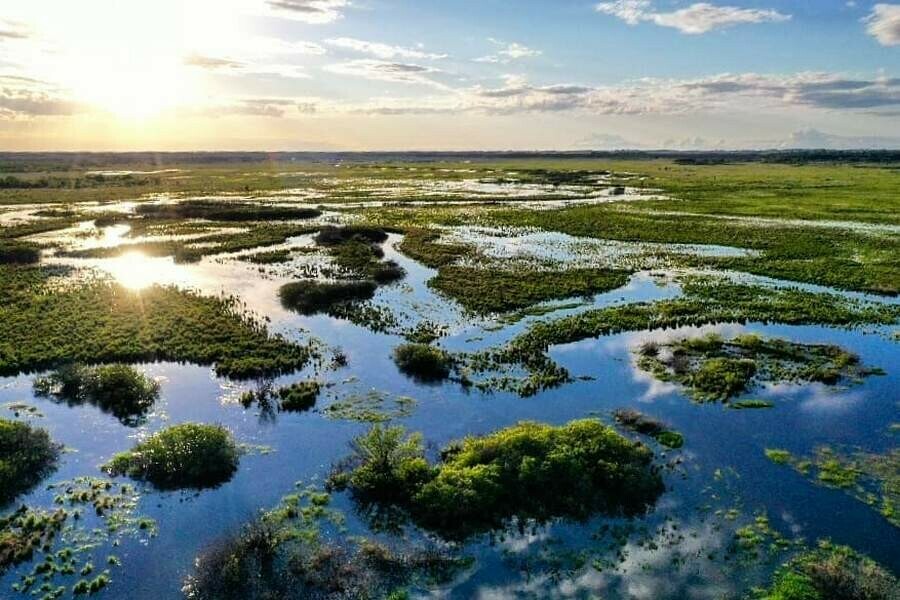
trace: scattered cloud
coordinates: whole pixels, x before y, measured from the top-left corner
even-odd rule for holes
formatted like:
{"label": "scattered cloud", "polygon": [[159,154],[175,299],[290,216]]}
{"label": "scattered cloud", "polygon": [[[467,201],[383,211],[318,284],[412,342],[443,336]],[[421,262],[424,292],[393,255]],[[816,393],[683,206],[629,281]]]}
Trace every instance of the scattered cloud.
{"label": "scattered cloud", "polygon": [[868,148],[900,150],[900,137],[896,136],[845,136],[832,134],[811,128],[794,131],[788,140],[781,145],[784,147],[797,148],[832,149],[838,150]]}
{"label": "scattered cloud", "polygon": [[617,0],[609,2],[601,2],[595,7],[598,12],[616,17],[633,26],[643,22],[650,22],[660,26],[674,28],[685,34],[697,35],[742,24],[753,24],[769,22],[783,22],[789,20],[790,16],[771,9],[749,9],[730,6],[718,6],[703,2],[693,4],[685,8],[669,12],[659,12],[655,10],[651,0]]}
{"label": "scattered cloud", "polygon": [[433,74],[438,73],[437,69],[417,64],[371,59],[360,59],[324,66],[323,70],[333,73],[372,80],[411,84],[420,84],[445,89],[449,89],[429,77]]}
{"label": "scattered cloud", "polygon": [[325,40],[326,44],[338,48],[372,56],[379,59],[386,60],[402,59],[413,60],[438,60],[447,58],[447,54],[426,53],[421,47],[411,48],[343,37]]}
{"label": "scattered cloud", "polygon": [[476,57],[475,62],[479,62],[497,64],[507,64],[513,61],[528,58],[536,57],[541,55],[542,51],[530,48],[522,44],[515,42],[508,43],[492,38],[488,38],[488,42],[500,48],[495,53],[477,58]]}
{"label": "scattered cloud", "polygon": [[191,54],[183,60],[184,64],[189,67],[193,67],[220,74],[235,76],[269,76],[290,79],[309,79],[309,75],[301,65],[283,63],[248,63],[229,58],[209,56],[198,54]]}
{"label": "scattered cloud", "polygon": [[25,24],[15,21],[0,18],[0,42],[7,40],[12,40],[25,39],[31,37],[31,31]]}
{"label": "scattered cloud", "polygon": [[60,116],[71,115],[86,110],[83,106],[67,97],[60,91],[45,82],[27,77],[12,75],[0,75],[0,120],[24,119],[45,116]]}
{"label": "scattered cloud", "polygon": [[884,46],[895,46],[900,45],[900,4],[876,4],[871,13],[865,20],[868,25],[867,30],[870,35],[876,38],[879,43]]}
{"label": "scattered cloud", "polygon": [[266,0],[267,7],[276,15],[312,24],[325,24],[333,22],[343,17],[343,10],[351,4],[346,0]]}

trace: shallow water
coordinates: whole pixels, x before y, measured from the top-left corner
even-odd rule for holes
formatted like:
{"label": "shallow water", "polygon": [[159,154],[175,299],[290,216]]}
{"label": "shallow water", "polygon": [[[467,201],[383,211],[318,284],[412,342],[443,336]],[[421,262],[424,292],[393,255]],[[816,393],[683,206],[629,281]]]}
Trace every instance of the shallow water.
{"label": "shallow water", "polygon": [[[452,585],[426,593],[429,597],[490,599],[527,597],[702,598],[738,593],[765,580],[784,554],[742,565],[724,560],[735,529],[765,512],[776,530],[811,541],[825,537],[851,545],[900,572],[900,532],[872,509],[839,491],[814,486],[791,469],[773,464],[762,453],[772,446],[808,456],[821,443],[855,446],[879,453],[897,445],[886,428],[897,421],[900,347],[883,329],[873,333],[816,327],[729,325],[616,335],[552,348],[551,356],[580,380],[524,399],[509,393],[483,393],[451,383],[424,386],[400,374],[390,356],[402,339],[327,316],[302,317],[282,308],[276,290],[314,257],[303,254],[286,266],[259,267],[224,256],[207,258],[197,264],[177,265],[169,259],[124,258],[72,261],[98,269],[136,290],[156,282],[240,297],[254,313],[270,319],[272,330],[298,340],[316,339],[347,354],[347,367],[313,369],[277,380],[277,385],[312,375],[331,385],[311,413],[277,415],[257,407],[246,409],[235,400],[242,389],[253,388],[216,378],[209,368],[168,363],[139,366],[162,383],[161,399],[145,423],[132,429],[90,405],[71,407],[33,396],[31,375],[0,379],[0,404],[25,401],[44,414],[32,419],[70,449],[47,483],[99,473],[98,466],[142,437],[170,424],[191,421],[226,424],[241,443],[272,448],[244,456],[235,478],[219,488],[197,493],[161,493],[145,488],[137,511],[158,520],[159,536],[126,539],[116,551],[124,565],[112,570],[113,584],[98,597],[146,599],[176,598],[199,550],[279,501],[299,481],[321,483],[333,463],[348,453],[348,442],[368,425],[329,418],[325,408],[346,396],[375,390],[392,398],[406,396],[415,399],[414,411],[396,420],[438,447],[466,435],[486,433],[524,419],[560,424],[594,414],[607,421],[615,408],[636,407],[685,435],[684,449],[665,452],[667,491],[652,512],[633,526],[649,530],[628,536],[624,561],[616,568],[595,569],[591,561],[612,557],[608,540],[591,538],[608,519],[599,517],[585,524],[560,523],[496,541],[478,540],[462,549],[477,558],[476,566]],[[747,397],[774,399],[775,409],[734,411],[719,404],[695,404],[677,387],[657,382],[635,366],[633,350],[646,340],[713,331],[730,334],[749,331],[810,343],[835,343],[859,354],[865,364],[886,368],[888,374],[845,389],[819,385],[779,386],[756,391]],[[448,324],[450,334],[439,342],[448,349],[469,351],[503,344],[539,317],[526,317],[511,324],[498,318],[473,318],[428,288],[427,281],[435,272],[396,253],[397,235],[385,244],[386,258],[397,260],[408,272],[403,282],[379,289],[373,303],[397,312],[402,329],[425,320]],[[495,250],[498,258],[527,254],[567,263],[611,251],[604,242],[585,255],[584,240],[547,234],[496,237],[470,229],[453,233]],[[623,288],[596,297],[552,314],[559,316],[613,303],[659,299],[679,295],[678,285],[640,272]],[[351,534],[369,531],[345,495],[334,496],[335,506],[347,512]],[[18,501],[35,506],[52,506],[52,494],[41,487]],[[30,565],[25,565],[0,577],[0,597]],[[695,252],[728,253],[734,249],[696,246]],[[298,236],[285,246],[310,245],[309,236]],[[739,514],[731,521],[715,511],[735,508]],[[111,549],[102,547],[92,551],[99,564]],[[590,557],[584,566],[571,559],[578,551]]]}

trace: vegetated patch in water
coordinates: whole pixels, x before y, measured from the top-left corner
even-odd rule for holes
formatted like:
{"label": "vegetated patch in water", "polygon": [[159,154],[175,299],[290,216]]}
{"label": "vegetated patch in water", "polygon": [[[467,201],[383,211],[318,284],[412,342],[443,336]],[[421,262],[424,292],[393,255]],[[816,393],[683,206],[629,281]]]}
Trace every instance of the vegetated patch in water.
{"label": "vegetated patch in water", "polygon": [[[157,535],[157,526],[154,520],[135,514],[139,497],[134,486],[90,477],[81,477],[52,484],[47,488],[55,493],[53,510],[42,510],[23,506],[0,519],[0,573],[26,563],[35,563],[31,569],[20,573],[10,588],[24,597],[33,597],[38,594],[58,598],[68,593],[75,595],[96,593],[111,583],[111,569],[123,564],[117,555],[109,554],[104,558],[102,552],[119,545],[124,538],[148,539]],[[108,567],[96,575],[95,563]],[[44,560],[35,560],[42,555]]]}
{"label": "vegetated patch in water", "polygon": [[53,442],[47,431],[33,426],[27,423],[0,418],[0,507],[7,505],[20,495],[35,487],[38,483],[55,470],[62,447]]}
{"label": "vegetated patch in water", "polygon": [[440,348],[426,344],[414,343],[405,343],[395,348],[393,355],[394,361],[401,372],[420,381],[427,382],[433,382],[445,380],[449,377],[456,364],[454,357],[448,352]]}
{"label": "vegetated patch in water", "polygon": [[303,367],[310,358],[310,350],[269,332],[264,322],[254,317],[233,297],[209,297],[171,287],[152,286],[137,293],[117,284],[102,281],[50,289],[49,284],[57,271],[49,268],[0,267],[0,374],[12,374],[40,370],[75,362],[87,363],[148,362],[159,360],[187,361],[207,365],[214,364],[218,374],[239,379],[293,372]]}
{"label": "vegetated patch in water", "polygon": [[72,364],[61,367],[49,375],[36,378],[33,385],[35,394],[40,397],[48,397],[58,402],[64,402],[71,406],[87,403],[99,407],[103,412],[110,413],[125,425],[136,426],[143,422],[159,397],[159,383],[147,377],[132,367],[121,364],[103,365],[90,367],[77,364]]}
{"label": "vegetated patch in water", "polygon": [[664,446],[673,449],[681,448],[684,443],[683,435],[666,427],[663,423],[634,409],[617,409],[613,414],[615,421],[624,428],[651,437]]}
{"label": "vegetated patch in water", "polygon": [[758,600],[773,599],[798,600],[835,600],[852,598],[856,600],[894,600],[900,592],[900,581],[886,569],[871,559],[846,546],[836,545],[828,541],[820,541],[816,548],[803,552],[781,567],[775,574],[771,587],[764,590],[755,590],[751,597]]}
{"label": "vegetated patch in water", "polygon": [[325,416],[332,419],[355,421],[370,423],[382,423],[410,416],[413,412],[417,404],[416,400],[407,396],[397,396],[376,390],[370,390],[364,393],[351,393],[340,396],[322,411]]}
{"label": "vegetated patch in water", "polygon": [[808,458],[798,457],[783,449],[766,449],[765,454],[773,463],[792,466],[797,472],[815,484],[842,490],[857,500],[875,509],[893,525],[900,527],[900,449],[896,448],[891,449],[882,454],[867,452],[862,450],[840,449],[827,446],[819,446],[813,456]]}
{"label": "vegetated patch in water", "polygon": [[321,211],[307,207],[293,207],[271,206],[259,203],[244,203],[198,200],[187,200],[182,202],[167,204],[157,204],[145,203],[136,207],[135,212],[140,215],[157,219],[206,219],[216,221],[261,221],[310,219],[321,216]]}
{"label": "vegetated patch in water", "polygon": [[0,239],[0,264],[35,264],[39,262],[41,257],[41,252],[39,247],[33,244],[19,241],[9,241]]}
{"label": "vegetated patch in water", "polygon": [[377,425],[353,442],[354,453],[334,470],[329,481],[336,489],[349,489],[357,501],[377,520],[395,508],[410,516],[415,523],[448,539],[458,540],[505,527],[514,518],[544,522],[557,518],[584,519],[596,513],[636,515],[644,512],[664,490],[661,478],[653,464],[653,453],[643,445],[628,440],[596,420],[587,419],[556,427],[526,421],[483,437],[470,437],[443,449],[440,462],[432,467],[425,458],[421,435],[407,435],[402,427],[385,428]]}
{"label": "vegetated patch in water", "polygon": [[508,372],[515,367],[523,368],[526,374],[522,377],[496,376],[480,381],[476,385],[489,389],[507,389],[525,396],[571,381],[571,375],[548,356],[549,347],[622,332],[722,323],[743,323],[751,321],[790,324],[816,324],[847,327],[865,324],[894,324],[900,317],[900,306],[860,301],[833,294],[815,293],[792,288],[777,288],[739,283],[715,277],[689,276],[681,278],[682,296],[650,303],[643,302],[617,305],[585,311],[572,316],[537,323],[502,347],[465,356],[468,367],[475,373],[494,371]]}
{"label": "vegetated patch in water", "polygon": [[342,531],[343,514],[329,507],[331,497],[311,486],[283,498],[279,506],[264,513],[236,534],[211,545],[196,559],[194,572],[185,580],[184,593],[189,600],[262,600],[270,598],[296,599],[317,598],[361,598],[374,597],[396,599],[408,598],[407,589],[413,587],[429,587],[447,583],[471,566],[472,560],[436,544],[414,546],[408,542],[392,547],[371,539],[348,538]]}
{"label": "vegetated patch in water", "polygon": [[685,338],[662,344],[647,342],[638,351],[638,366],[661,381],[678,383],[686,387],[696,401],[728,401],[762,383],[792,382],[797,383],[816,382],[834,386],[843,381],[857,381],[864,377],[884,372],[861,365],[858,356],[833,345],[801,344],[779,339],[766,339],[752,334],[742,335],[726,340],[717,334],[711,334],[701,337]]}
{"label": "vegetated patch in water", "polygon": [[185,423],[163,429],[135,446],[132,450],[116,454],[102,469],[112,476],[124,475],[150,483],[160,489],[209,488],[228,482],[238,467],[240,451],[231,433],[221,426]]}

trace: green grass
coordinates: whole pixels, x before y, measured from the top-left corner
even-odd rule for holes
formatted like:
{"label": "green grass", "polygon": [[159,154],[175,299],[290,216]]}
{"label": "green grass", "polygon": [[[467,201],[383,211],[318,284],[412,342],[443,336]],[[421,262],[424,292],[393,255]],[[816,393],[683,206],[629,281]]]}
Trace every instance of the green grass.
{"label": "green grass", "polygon": [[668,429],[663,423],[645,415],[639,411],[631,409],[620,409],[613,412],[613,416],[617,423],[628,430],[652,437],[662,445],[671,449],[677,449],[682,447],[684,443],[683,435],[678,432]]}
{"label": "green grass", "polygon": [[141,204],[136,209],[136,214],[156,219],[204,219],[216,221],[262,221],[311,219],[321,215],[321,211],[313,208],[272,206],[259,203],[229,202],[206,200],[193,200],[180,202],[173,204]]}
{"label": "green grass", "polygon": [[568,382],[569,374],[550,359],[547,353],[549,347],[622,332],[721,323],[740,323],[753,322],[793,324],[812,324],[847,327],[868,324],[893,324],[900,318],[900,307],[858,302],[835,295],[809,292],[790,288],[774,288],[734,283],[725,280],[693,277],[683,281],[684,296],[652,303],[633,303],[591,310],[572,316],[537,323],[503,347],[469,356],[469,364],[476,372],[522,365],[528,373],[524,380],[513,381],[507,385],[524,395],[533,394],[542,389]]}
{"label": "green grass", "polygon": [[42,479],[55,469],[60,455],[61,447],[53,442],[46,431],[22,422],[9,420],[0,418],[0,507],[9,503],[38,484]]}
{"label": "green grass", "polygon": [[75,364],[62,367],[51,374],[35,379],[34,388],[37,395],[48,396],[71,405],[90,403],[111,414],[127,425],[137,425],[152,408],[159,396],[159,384],[128,365],[117,364],[89,367]]}
{"label": "green grass", "polygon": [[426,344],[406,343],[395,348],[393,356],[398,369],[405,374],[422,381],[440,381],[448,378],[455,365],[453,357],[447,351]]}
{"label": "green grass", "polygon": [[228,481],[237,469],[240,455],[238,448],[230,432],[221,426],[188,423],[169,427],[153,435],[145,441],[138,443],[132,450],[115,455],[103,468],[111,476],[123,475],[149,482],[161,489],[201,488],[214,487]]}
{"label": "green grass", "polygon": [[416,523],[449,539],[462,539],[472,535],[504,527],[514,517],[544,521],[557,517],[583,519],[595,513],[635,515],[643,512],[663,490],[662,482],[652,463],[653,454],[646,447],[628,440],[596,420],[580,420],[558,427],[530,422],[524,422],[482,437],[469,437],[444,449],[439,463],[431,468],[426,461],[420,435],[405,436],[402,428],[385,429],[377,426],[354,442],[355,453],[345,465],[346,470],[332,477],[333,484],[347,487],[364,502],[396,504],[408,511]]}
{"label": "green grass", "polygon": [[263,324],[245,313],[236,299],[206,297],[193,292],[157,286],[136,292],[111,283],[93,283],[50,290],[46,284],[53,271],[44,269],[0,267],[0,374],[9,375],[48,369],[69,363],[128,363],[162,361],[182,361],[215,366],[218,374],[238,379],[291,372],[303,368],[309,357],[309,350],[269,334]]}
{"label": "green grass", "polygon": [[428,285],[460,303],[465,309],[478,314],[500,313],[526,308],[544,301],[591,295],[608,291],[624,286],[628,281],[630,273],[626,271],[597,268],[582,268],[557,271],[548,271],[524,268],[515,270],[456,266],[440,267],[438,275],[429,281]]}
{"label": "green grass", "polygon": [[[882,371],[861,366],[859,357],[834,345],[802,344],[780,339],[767,339],[752,334],[742,335],[726,340],[716,334],[679,339],[663,345],[644,346],[639,353],[638,366],[663,381],[676,382],[686,387],[693,398],[699,401],[726,401],[741,394],[758,382],[786,382],[801,383],[818,382],[833,386],[842,381],[856,381]],[[743,404],[740,408],[761,408],[766,404]],[[660,356],[661,347],[669,351],[669,357]]]}

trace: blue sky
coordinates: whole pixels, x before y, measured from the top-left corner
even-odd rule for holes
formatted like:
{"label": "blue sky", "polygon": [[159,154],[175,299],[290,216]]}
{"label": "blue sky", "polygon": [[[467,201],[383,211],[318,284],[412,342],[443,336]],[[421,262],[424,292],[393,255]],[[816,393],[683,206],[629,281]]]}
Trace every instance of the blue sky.
{"label": "blue sky", "polygon": [[0,149],[481,149],[851,147],[900,147],[900,3],[823,0],[585,0],[161,0],[146,4],[98,0],[6,0],[0,22]]}

